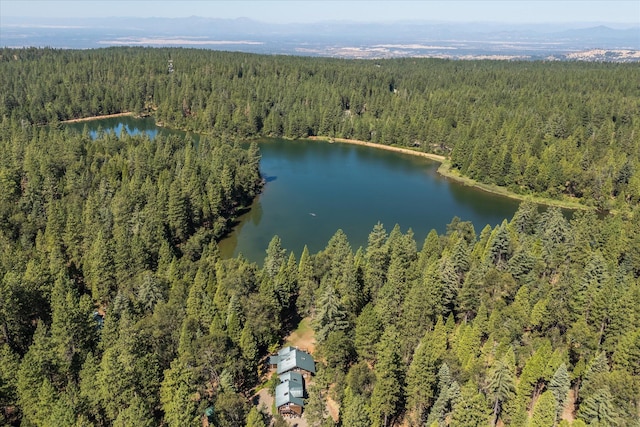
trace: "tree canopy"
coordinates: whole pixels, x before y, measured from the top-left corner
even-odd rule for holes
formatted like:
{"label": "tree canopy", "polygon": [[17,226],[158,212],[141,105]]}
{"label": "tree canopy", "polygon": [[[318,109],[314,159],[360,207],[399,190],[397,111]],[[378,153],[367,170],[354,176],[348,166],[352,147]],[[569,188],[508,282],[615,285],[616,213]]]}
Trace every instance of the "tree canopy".
{"label": "tree canopy", "polygon": [[[2,49],[0,59],[0,400],[0,424],[45,426],[200,425],[205,415],[215,426],[267,425],[270,421],[249,402],[265,371],[264,358],[303,317],[311,317],[320,362],[308,406],[317,424],[334,425],[324,408],[327,397],[339,404],[341,425],[553,425],[569,410],[576,418],[574,425],[632,425],[638,419],[640,389],[640,235],[638,122],[640,69],[620,64],[460,61],[412,59],[365,61],[262,56],[186,49],[119,48],[84,51],[41,49]],[[603,209],[618,208],[616,216],[577,211],[569,218],[558,209],[523,203],[512,218],[477,232],[471,223],[454,217],[444,233],[415,237],[412,232],[373,224],[367,248],[353,248],[340,229],[319,253],[290,254],[276,236],[265,251],[264,267],[240,257],[222,259],[216,243],[261,189],[258,146],[242,149],[235,139],[261,135],[350,137],[444,153],[463,174],[520,191],[575,196]],[[153,115],[164,124],[204,132],[198,143],[187,137],[160,137],[75,133],[59,125],[59,120],[122,111]],[[175,72],[167,73],[167,59],[173,59]]]}

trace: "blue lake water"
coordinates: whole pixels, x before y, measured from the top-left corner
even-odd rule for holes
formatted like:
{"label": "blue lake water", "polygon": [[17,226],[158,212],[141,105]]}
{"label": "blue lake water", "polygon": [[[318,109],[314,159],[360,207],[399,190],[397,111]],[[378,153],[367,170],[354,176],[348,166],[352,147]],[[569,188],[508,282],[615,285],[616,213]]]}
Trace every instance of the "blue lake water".
{"label": "blue lake water", "polygon": [[[323,249],[336,231],[341,228],[347,235],[354,251],[360,246],[366,246],[368,234],[379,220],[389,232],[397,223],[405,233],[411,227],[419,248],[431,228],[443,233],[454,216],[473,223],[478,234],[486,224],[494,226],[506,218],[510,219],[518,207],[518,201],[489,193],[448,180],[437,173],[438,163],[425,158],[356,145],[303,140],[264,139],[260,141],[261,171],[266,180],[264,190],[254,202],[249,212],[239,218],[233,232],[219,243],[223,256],[233,256],[241,253],[251,261],[262,262],[268,243],[274,235],[278,235],[286,249],[293,251],[298,258],[306,244],[312,254]],[[145,132],[154,138],[157,134],[181,132],[156,127],[152,119],[135,119],[128,116],[75,124],[74,128],[95,132],[99,129],[133,133]]]}

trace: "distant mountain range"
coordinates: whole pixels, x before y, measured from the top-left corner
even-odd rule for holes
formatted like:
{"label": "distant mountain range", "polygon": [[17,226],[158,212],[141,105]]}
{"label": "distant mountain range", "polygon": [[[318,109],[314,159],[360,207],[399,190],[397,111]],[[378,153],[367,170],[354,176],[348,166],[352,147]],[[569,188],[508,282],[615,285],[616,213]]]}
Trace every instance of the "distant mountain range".
{"label": "distant mountain range", "polygon": [[193,47],[257,53],[359,58],[414,57],[526,59],[587,60],[623,62],[640,61],[640,24],[614,25],[603,23],[533,24],[417,22],[369,23],[338,21],[319,22],[314,24],[271,24],[245,19],[222,19],[195,17],[183,18],[96,18],[84,19],[62,18],[57,19],[4,17],[0,21],[0,46],[16,47],[33,46],[47,46],[57,48],[93,48],[113,46],[170,46]]}

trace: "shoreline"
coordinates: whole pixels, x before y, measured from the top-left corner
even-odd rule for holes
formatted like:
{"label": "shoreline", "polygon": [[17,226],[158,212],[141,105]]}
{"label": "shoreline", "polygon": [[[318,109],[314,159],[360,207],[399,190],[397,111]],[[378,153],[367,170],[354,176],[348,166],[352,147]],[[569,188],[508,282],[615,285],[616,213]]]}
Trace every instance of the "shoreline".
{"label": "shoreline", "polygon": [[537,204],[575,210],[589,210],[593,209],[577,202],[564,201],[532,195],[523,195],[515,193],[505,188],[492,184],[487,184],[479,182],[471,178],[465,177],[451,171],[449,161],[445,156],[413,150],[409,148],[384,145],[377,143],[370,142],[351,139],[316,136],[312,136],[304,139],[315,141],[336,142],[369,147],[427,158],[440,163],[440,166],[437,171],[443,177],[470,187],[493,194],[521,201],[530,201]]}
{"label": "shoreline", "polygon": [[447,160],[445,156],[413,150],[409,148],[385,145],[377,143],[370,142],[351,139],[323,137],[319,136],[311,136],[305,139],[316,141],[322,141],[344,143],[369,147],[390,151],[398,152],[427,158],[441,163]]}
{"label": "shoreline", "polygon": [[[331,143],[335,142],[362,146],[401,153],[426,158],[441,163],[436,172],[445,178],[482,191],[520,201],[530,201],[537,204],[575,210],[592,210],[593,208],[583,205],[577,202],[564,201],[532,195],[523,195],[515,193],[505,188],[492,184],[481,183],[471,178],[465,177],[451,171],[449,161],[445,156],[423,152],[404,147],[392,146],[376,143],[352,139],[318,136],[310,136],[305,138],[300,138],[312,141],[322,141]],[[123,112],[119,113],[67,120],[59,123],[76,123],[117,117],[134,116],[133,112]],[[156,121],[156,126],[164,127],[164,123],[158,124]]]}
{"label": "shoreline", "polygon": [[131,112],[123,112],[121,113],[109,114],[82,118],[72,119],[61,121],[58,123],[74,123],[85,122],[103,119],[130,116],[135,115]]}
{"label": "shoreline", "polygon": [[479,182],[471,178],[462,176],[456,172],[452,172],[450,168],[450,163],[447,158],[436,171],[441,175],[446,178],[464,185],[475,188],[482,191],[520,201],[529,201],[540,205],[558,207],[563,209],[578,210],[593,210],[594,208],[575,202],[558,200],[534,195],[524,195],[515,193],[504,187],[498,186],[494,184],[487,184]]}

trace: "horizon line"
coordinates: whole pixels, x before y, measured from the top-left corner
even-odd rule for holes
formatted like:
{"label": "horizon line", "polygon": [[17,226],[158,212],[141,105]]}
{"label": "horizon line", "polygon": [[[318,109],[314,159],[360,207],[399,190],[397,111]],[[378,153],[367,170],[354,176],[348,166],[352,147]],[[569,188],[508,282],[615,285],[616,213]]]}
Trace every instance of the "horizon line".
{"label": "horizon line", "polygon": [[249,21],[271,25],[281,25],[304,24],[304,25],[330,23],[359,24],[389,24],[412,23],[455,24],[495,24],[512,25],[516,26],[521,25],[555,25],[578,24],[591,24],[596,25],[601,24],[624,25],[628,25],[632,27],[640,27],[640,22],[628,22],[597,20],[551,21],[539,21],[517,22],[494,20],[445,20],[437,19],[433,20],[415,19],[377,20],[364,21],[348,19],[329,19],[314,21],[301,21],[281,22],[265,21],[244,16],[233,18],[225,18],[210,16],[195,15],[171,17],[159,16],[115,16],[117,15],[105,16],[69,17],[52,17],[16,15],[4,15],[0,21],[7,19],[46,20],[52,21],[69,20],[77,21],[99,19],[97,20],[120,19],[163,19],[167,20],[190,19],[207,19],[225,21]]}

